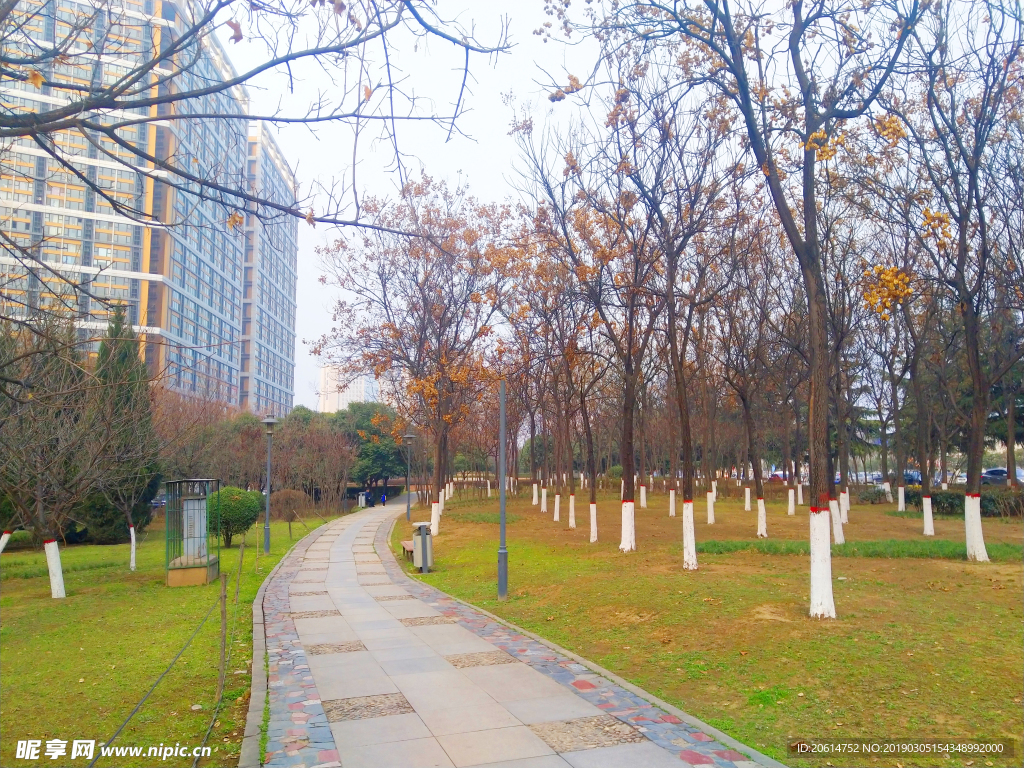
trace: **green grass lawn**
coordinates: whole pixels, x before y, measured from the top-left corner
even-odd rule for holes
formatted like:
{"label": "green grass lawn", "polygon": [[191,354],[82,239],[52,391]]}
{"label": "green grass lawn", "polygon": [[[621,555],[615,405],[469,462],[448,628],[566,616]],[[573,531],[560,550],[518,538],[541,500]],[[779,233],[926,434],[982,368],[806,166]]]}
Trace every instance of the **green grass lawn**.
{"label": "green grass lawn", "polygon": [[[716,525],[707,525],[702,500],[695,513],[700,569],[694,573],[682,571],[681,520],[667,516],[667,498],[652,493],[648,510],[637,510],[637,552],[625,555],[617,551],[620,529],[617,497],[599,499],[599,543],[589,544],[587,507],[579,503],[577,530],[568,530],[566,504],[559,524],[524,500],[509,500],[509,601],[499,604],[495,594],[497,540],[496,502],[450,502],[434,544],[436,570],[424,580],[590,659],[763,752],[789,764],[826,766],[826,761],[788,758],[784,749],[789,738],[1016,738],[1016,756],[990,761],[997,766],[1020,765],[1024,654],[1021,521],[986,520],[984,524],[992,564],[969,563],[963,558],[962,521],[936,521],[937,538],[924,539],[917,520],[887,516],[885,505],[853,507],[845,532],[847,544],[834,550],[833,571],[837,621],[808,619],[807,509],[790,518],[783,503],[768,503],[769,540],[756,539],[756,512],[743,512],[741,500],[723,499],[716,504]],[[967,765],[968,758],[900,760],[901,765]],[[836,767],[866,764],[861,759],[828,758]],[[896,765],[896,760],[879,758],[866,765]],[[407,537],[401,520],[394,539]]]}
{"label": "green grass lawn", "polygon": [[[0,765],[16,765],[15,750],[18,739],[62,739],[70,742],[74,739],[97,739],[97,748],[110,737],[184,644],[218,597],[219,585],[171,588],[164,586],[165,548],[162,528],[152,527],[139,538],[136,572],[128,571],[129,545],[100,546],[84,545],[61,548],[67,599],[51,599],[44,553],[24,550],[3,553],[0,563]],[[251,676],[247,664],[252,654],[252,602],[264,578],[290,547],[287,522],[271,522],[271,556],[256,555],[263,528],[252,528],[247,536],[237,609],[233,603],[239,559],[239,540],[220,550],[222,572],[228,573],[228,614],[229,658],[223,707],[208,744],[216,750],[202,765],[231,767],[237,763],[248,704]],[[210,722],[216,700],[219,655],[220,613],[216,608],[196,638],[113,745],[199,745]],[[99,759],[98,766],[149,766],[154,760],[123,758]],[[169,758],[160,765],[191,765],[191,759]],[[306,533],[304,526],[292,524],[296,541]],[[324,521],[314,517],[306,522],[312,530]]]}

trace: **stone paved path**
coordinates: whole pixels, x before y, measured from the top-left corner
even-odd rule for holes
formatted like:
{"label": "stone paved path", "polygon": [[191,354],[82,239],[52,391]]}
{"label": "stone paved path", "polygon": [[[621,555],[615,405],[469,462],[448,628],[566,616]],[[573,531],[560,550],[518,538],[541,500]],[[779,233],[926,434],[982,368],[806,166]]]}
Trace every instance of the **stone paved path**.
{"label": "stone paved path", "polygon": [[365,510],[329,524],[309,535],[284,561],[266,589],[264,604],[269,670],[270,728],[265,765],[313,768],[407,768],[487,766],[491,768],[680,768],[708,765],[723,768],[760,768],[759,764],[583,666],[434,589],[407,577],[388,549],[389,520],[405,511],[392,507]]}

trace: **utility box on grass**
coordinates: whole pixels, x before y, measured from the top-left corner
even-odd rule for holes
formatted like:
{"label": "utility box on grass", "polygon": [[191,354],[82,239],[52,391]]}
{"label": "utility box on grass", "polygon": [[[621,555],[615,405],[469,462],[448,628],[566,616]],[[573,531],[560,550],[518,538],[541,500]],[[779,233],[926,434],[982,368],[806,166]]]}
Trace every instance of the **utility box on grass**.
{"label": "utility box on grass", "polygon": [[220,481],[209,479],[193,479],[168,482],[166,486],[166,586],[188,586],[206,584],[219,579],[219,538],[220,520],[219,497]]}

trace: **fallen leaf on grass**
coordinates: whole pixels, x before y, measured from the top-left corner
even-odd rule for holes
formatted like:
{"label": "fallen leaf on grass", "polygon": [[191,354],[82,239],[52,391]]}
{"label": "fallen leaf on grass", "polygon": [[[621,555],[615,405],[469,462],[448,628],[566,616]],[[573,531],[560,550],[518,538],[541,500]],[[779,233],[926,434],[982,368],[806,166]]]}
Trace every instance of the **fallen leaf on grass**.
{"label": "fallen leaf on grass", "polygon": [[747,654],[750,652],[745,651],[740,651],[740,655],[743,656],[749,655]]}

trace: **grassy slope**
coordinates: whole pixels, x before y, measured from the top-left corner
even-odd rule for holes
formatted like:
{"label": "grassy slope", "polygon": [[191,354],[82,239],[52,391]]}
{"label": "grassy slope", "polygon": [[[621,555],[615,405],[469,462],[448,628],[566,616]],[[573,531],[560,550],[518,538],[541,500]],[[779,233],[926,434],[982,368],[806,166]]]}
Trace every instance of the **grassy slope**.
{"label": "grassy slope", "polygon": [[[174,657],[219,596],[218,584],[170,589],[164,586],[164,542],[162,529],[150,529],[138,548],[136,573],[128,572],[128,545],[71,547],[61,550],[68,599],[52,600],[43,553],[20,551],[0,555],[0,724],[0,765],[14,765],[17,739],[80,738],[105,742]],[[116,741],[114,745],[200,744],[213,712],[218,677],[220,614],[216,608],[196,639]],[[272,522],[272,554],[256,561],[255,528],[248,533],[237,610],[233,602],[239,551],[237,538],[231,549],[221,549],[222,571],[230,574],[228,585],[229,658],[224,707],[208,743],[218,750],[202,765],[235,766],[245,723],[251,677],[247,665],[252,649],[252,602],[264,578],[290,546],[286,523]],[[100,760],[97,765],[148,765],[152,760]],[[189,765],[191,760],[168,758],[162,765]],[[302,525],[292,525],[296,540],[306,533]],[[306,522],[312,528],[322,524],[318,517]],[[201,704],[202,711],[191,711],[192,704]]]}
{"label": "grassy slope", "polygon": [[[807,556],[756,552],[756,512],[742,512],[742,501],[719,501],[716,526],[706,526],[703,502],[697,504],[696,536],[703,550],[697,573],[682,571],[679,518],[669,519],[664,494],[651,494],[650,509],[638,512],[638,552],[626,556],[618,552],[617,498],[599,500],[601,542],[589,545],[586,507],[580,503],[579,528],[569,532],[564,504],[560,525],[540,516],[527,500],[509,502],[517,519],[509,525],[510,600],[502,605],[494,599],[497,528],[488,522],[445,522],[435,544],[438,569],[426,579],[442,589],[488,609],[598,663],[770,755],[789,761],[784,752],[787,737],[939,738],[988,736],[1021,739],[1022,600],[1021,523],[985,520],[985,538],[1007,562],[977,565],[959,559],[921,559],[922,547],[955,558],[962,521],[936,521],[940,541],[925,543],[916,521],[886,516],[883,507],[854,507],[846,534],[850,556],[832,561],[838,621],[818,622],[807,618]],[[769,542],[798,552],[806,532],[807,510],[788,518],[783,503],[769,505]],[[453,503],[449,518],[489,520],[497,503]],[[924,765],[964,765],[967,759],[920,761]],[[865,549],[892,557],[864,557]],[[831,760],[834,765],[857,765],[858,761]],[[1018,765],[1017,757],[994,765]],[[398,525],[395,540],[406,532]]]}

